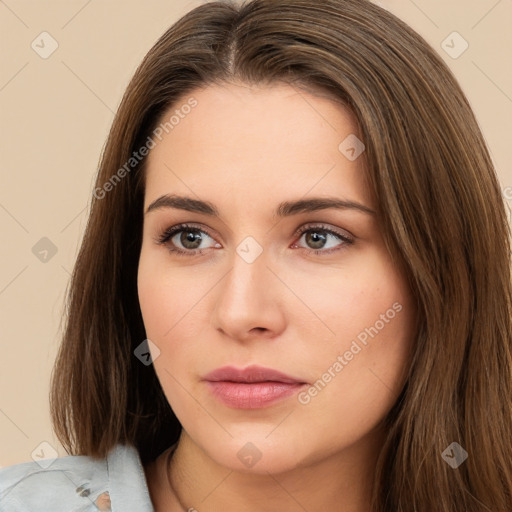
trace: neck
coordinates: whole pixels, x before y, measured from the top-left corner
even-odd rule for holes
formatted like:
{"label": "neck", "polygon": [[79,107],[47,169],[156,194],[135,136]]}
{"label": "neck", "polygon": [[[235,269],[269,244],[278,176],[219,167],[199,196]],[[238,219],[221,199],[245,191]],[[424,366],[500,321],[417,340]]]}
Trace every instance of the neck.
{"label": "neck", "polygon": [[148,472],[148,483],[156,511],[173,510],[205,512],[217,510],[232,512],[243,510],[247,512],[265,512],[329,510],[343,512],[369,512],[376,459],[383,442],[383,433],[375,431],[341,452],[330,454],[319,461],[274,474],[268,472],[260,473],[242,472],[228,468],[217,463],[183,431],[176,449],[170,458],[167,451],[156,461],[152,470]]}

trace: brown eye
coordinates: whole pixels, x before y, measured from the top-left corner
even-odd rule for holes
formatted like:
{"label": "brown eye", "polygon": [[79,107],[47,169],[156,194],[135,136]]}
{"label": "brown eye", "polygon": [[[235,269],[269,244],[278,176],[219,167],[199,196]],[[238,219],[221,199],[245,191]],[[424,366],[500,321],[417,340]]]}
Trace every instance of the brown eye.
{"label": "brown eye", "polygon": [[327,254],[344,248],[350,245],[354,242],[353,238],[333,230],[320,226],[315,227],[302,228],[299,234],[301,235],[297,243],[292,247],[297,247],[312,251],[316,254]]}
{"label": "brown eye", "polygon": [[178,234],[179,236],[176,235],[172,238],[178,238],[183,247],[187,249],[193,250],[198,248],[203,240],[201,234],[200,230],[183,230]]}
{"label": "brown eye", "polygon": [[[202,253],[203,249],[208,249],[214,247],[222,247],[204,230],[196,227],[180,224],[182,225],[173,226],[165,230],[156,240],[158,244],[167,246],[168,250],[173,253],[192,256],[197,254]],[[202,242],[206,243],[209,239],[211,240],[210,244],[201,247]]]}
{"label": "brown eye", "polygon": [[324,233],[319,233],[319,231],[310,231],[305,233],[305,241],[311,248],[316,249],[320,249],[324,247],[327,241],[328,236]]}

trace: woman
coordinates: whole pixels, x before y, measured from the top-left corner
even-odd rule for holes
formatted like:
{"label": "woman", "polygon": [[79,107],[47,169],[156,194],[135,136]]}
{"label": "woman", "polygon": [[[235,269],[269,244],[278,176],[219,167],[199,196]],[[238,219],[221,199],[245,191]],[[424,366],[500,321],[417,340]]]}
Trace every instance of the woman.
{"label": "woman", "polygon": [[146,56],[127,89],[112,128],[99,169],[90,216],[70,287],[68,323],[52,379],[52,412],[56,433],[71,455],[42,468],[37,463],[14,466],[0,472],[2,510],[223,511],[334,510],[355,512],[512,511],[512,301],[509,228],[496,174],[470,106],[449,70],[422,38],[387,11],[362,0],[254,0],[241,6],[224,2],[206,4],[191,11],[166,32]]}

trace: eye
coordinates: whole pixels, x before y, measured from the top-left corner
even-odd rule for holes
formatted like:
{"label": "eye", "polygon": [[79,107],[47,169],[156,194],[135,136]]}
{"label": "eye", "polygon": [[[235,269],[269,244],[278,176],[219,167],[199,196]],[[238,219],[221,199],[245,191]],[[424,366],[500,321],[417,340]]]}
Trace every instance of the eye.
{"label": "eye", "polygon": [[[186,224],[180,224],[167,229],[154,241],[161,245],[166,245],[169,251],[177,254],[191,256],[197,254],[201,254],[203,249],[215,247],[221,247],[204,229],[200,229],[194,226]],[[201,247],[201,244],[209,239],[212,240],[209,245]]]}
{"label": "eye", "polygon": [[[316,254],[328,254],[342,249],[354,243],[354,239],[347,234],[342,234],[342,233],[322,225],[316,226],[308,226],[300,228],[299,232],[300,236],[299,243],[302,239],[307,246],[302,248],[306,249],[307,252],[312,252]],[[291,247],[296,248],[298,247],[297,242]]]}

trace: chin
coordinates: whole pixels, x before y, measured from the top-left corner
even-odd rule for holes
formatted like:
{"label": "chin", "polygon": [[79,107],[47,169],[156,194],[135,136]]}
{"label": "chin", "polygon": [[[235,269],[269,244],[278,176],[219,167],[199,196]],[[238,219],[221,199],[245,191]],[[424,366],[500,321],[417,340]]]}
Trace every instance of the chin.
{"label": "chin", "polygon": [[267,475],[269,473],[274,474],[287,472],[303,465],[307,457],[304,452],[306,448],[303,444],[300,452],[297,448],[299,441],[291,436],[284,437],[268,433],[272,429],[260,428],[259,432],[254,429],[250,430],[245,428],[243,434],[227,439],[219,440],[213,447],[210,442],[204,448],[208,455],[218,463],[233,471],[242,473]]}

